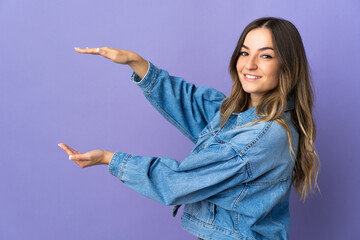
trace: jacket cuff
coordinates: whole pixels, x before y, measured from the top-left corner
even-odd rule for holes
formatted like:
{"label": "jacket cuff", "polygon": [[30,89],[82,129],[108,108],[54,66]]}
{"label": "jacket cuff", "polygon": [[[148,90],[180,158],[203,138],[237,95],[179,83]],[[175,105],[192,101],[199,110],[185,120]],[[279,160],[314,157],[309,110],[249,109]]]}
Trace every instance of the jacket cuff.
{"label": "jacket cuff", "polygon": [[123,183],[124,181],[124,172],[128,161],[131,157],[132,155],[122,152],[116,152],[110,161],[109,166],[109,171],[111,175],[118,177]]}
{"label": "jacket cuff", "polygon": [[143,79],[141,79],[134,71],[131,77],[131,80],[136,84],[144,91],[150,91],[156,82],[159,70],[156,66],[154,66],[149,60],[148,63],[148,69]]}

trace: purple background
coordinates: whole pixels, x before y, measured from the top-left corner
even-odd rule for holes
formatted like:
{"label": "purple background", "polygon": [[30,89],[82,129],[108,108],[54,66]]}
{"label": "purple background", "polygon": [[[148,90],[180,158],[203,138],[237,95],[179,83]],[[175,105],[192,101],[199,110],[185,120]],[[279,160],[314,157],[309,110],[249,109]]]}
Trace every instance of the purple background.
{"label": "purple background", "polygon": [[83,152],[98,149],[127,152],[139,155],[172,157],[180,161],[190,153],[194,145],[155,110],[130,79],[131,69],[99,56],[76,54],[74,47],[100,47],[107,46],[135,51],[158,66],[169,71],[173,75],[184,77],[187,81],[216,88],[226,94],[230,94],[231,82],[227,69],[231,54],[244,27],[254,19],[265,16],[281,17],[292,21],[301,33],[313,74],[316,97],[314,114],[318,133],[316,145],[322,164],[319,180],[321,194],[302,204],[293,189],[291,199],[291,239],[355,239],[360,233],[358,222],[360,194],[358,184],[360,180],[358,155],[355,150],[359,150],[359,114],[360,4],[359,0],[333,1],[309,1],[266,0],[248,1],[233,0],[223,1],[168,1],[164,0],[96,1],[0,0],[0,114],[0,147],[2,157],[0,163],[0,239],[10,240],[17,239],[197,239],[179,226],[182,207],[176,219],[171,216],[171,208],[146,198],[130,189],[108,173],[107,165],[82,169],[67,159],[67,155],[56,145],[61,141]]}

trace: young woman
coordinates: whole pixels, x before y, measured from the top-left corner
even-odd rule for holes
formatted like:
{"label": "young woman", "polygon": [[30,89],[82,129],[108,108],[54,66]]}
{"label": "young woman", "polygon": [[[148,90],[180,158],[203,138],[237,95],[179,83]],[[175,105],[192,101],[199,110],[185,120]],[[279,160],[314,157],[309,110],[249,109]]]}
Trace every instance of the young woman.
{"label": "young woman", "polygon": [[106,47],[85,49],[76,48],[76,52],[101,55],[117,63],[130,65],[134,72],[131,79],[142,89],[145,96],[161,114],[196,144],[190,155],[180,163],[174,159],[162,157],[146,157],[120,152],[111,152],[104,150],[94,150],[83,154],[62,143],[58,144],[81,168],[101,164],[109,164],[109,172],[137,192],[166,205],[174,205],[173,213],[174,217],[180,205],[184,204],[184,212],[181,218],[183,228],[200,238],[221,240],[222,239],[288,239],[290,223],[289,202],[290,192],[292,183],[303,201],[317,186],[317,177],[320,164],[314,147],[315,127],[312,116],[312,91],[308,66],[304,48],[300,35],[295,26],[287,20],[269,17],[254,20],[244,30],[232,55],[229,68],[233,83],[231,94],[227,97],[222,93],[212,88],[187,83],[180,77],[170,76],[168,72],[160,69],[134,52]]}

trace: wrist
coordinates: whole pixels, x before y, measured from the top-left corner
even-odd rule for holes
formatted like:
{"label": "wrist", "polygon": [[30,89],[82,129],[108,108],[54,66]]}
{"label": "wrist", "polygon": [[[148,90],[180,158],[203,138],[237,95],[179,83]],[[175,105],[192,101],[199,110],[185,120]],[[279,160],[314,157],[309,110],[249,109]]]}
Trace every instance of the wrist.
{"label": "wrist", "polygon": [[142,79],[144,78],[147,72],[149,65],[148,66],[148,61],[143,58],[139,55],[133,52],[132,52],[129,58],[130,58],[128,64],[137,75]]}
{"label": "wrist", "polygon": [[112,158],[116,152],[113,152],[107,151],[105,157],[104,164],[105,164],[109,165],[111,161]]}
{"label": "wrist", "polygon": [[134,65],[135,64],[136,64],[142,60],[142,57],[140,55],[135,52],[129,51],[128,59],[128,63],[127,63],[130,67]]}

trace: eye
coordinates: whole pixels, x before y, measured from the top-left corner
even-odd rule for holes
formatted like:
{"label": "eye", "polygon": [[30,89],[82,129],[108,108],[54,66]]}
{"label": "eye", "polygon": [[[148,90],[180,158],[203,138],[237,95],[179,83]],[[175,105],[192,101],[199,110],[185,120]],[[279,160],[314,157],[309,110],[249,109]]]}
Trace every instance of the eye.
{"label": "eye", "polygon": [[269,55],[264,55],[262,56],[266,59],[271,59],[273,57]]}
{"label": "eye", "polygon": [[[240,52],[240,56],[244,56],[248,55],[248,53],[246,52]],[[245,53],[246,55],[244,55]]]}

